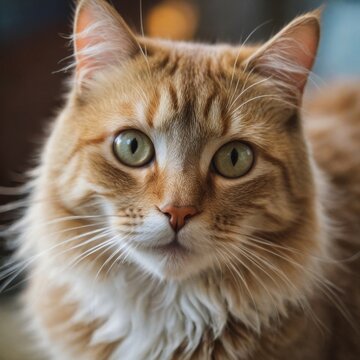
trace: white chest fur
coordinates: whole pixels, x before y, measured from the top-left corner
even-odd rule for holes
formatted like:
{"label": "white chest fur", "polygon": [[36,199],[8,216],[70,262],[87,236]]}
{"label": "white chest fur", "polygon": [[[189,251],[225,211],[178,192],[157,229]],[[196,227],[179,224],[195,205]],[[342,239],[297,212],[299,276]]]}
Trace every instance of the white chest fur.
{"label": "white chest fur", "polygon": [[[221,336],[230,316],[256,332],[260,332],[261,326],[266,324],[274,312],[274,304],[266,297],[266,293],[258,293],[250,298],[247,292],[243,292],[223,276],[223,274],[193,277],[185,281],[161,281],[145,274],[135,266],[122,264],[115,275],[109,276],[106,280],[98,278],[89,269],[81,268],[69,270],[65,264],[54,266],[54,262],[48,263],[44,261],[41,267],[41,273],[48,276],[46,283],[68,288],[66,297],[62,299],[68,304],[76,304],[77,311],[71,319],[71,325],[84,324],[98,321],[102,324],[93,332],[89,346],[119,342],[109,360],[167,360],[172,358],[176,350],[181,347],[184,358],[196,351],[205,334],[209,332],[216,338]],[[55,349],[51,342],[43,345],[53,354],[64,354],[68,349]],[[226,349],[229,359],[237,358],[235,353],[241,349]],[[284,308],[285,297],[278,300],[278,309]],[[43,340],[48,337],[40,325]],[[271,298],[275,299],[275,289],[270,289],[272,294]]]}
{"label": "white chest fur", "polygon": [[102,326],[97,329],[92,338],[92,345],[112,342],[118,340],[122,340],[110,359],[116,360],[121,359],[134,360],[169,359],[176,349],[181,345],[187,346],[185,351],[191,354],[198,346],[206,329],[210,328],[215,336],[219,335],[226,323],[228,310],[225,300],[217,289],[211,287],[198,280],[189,281],[181,284],[174,282],[163,282],[141,275],[137,272],[125,267],[121,274],[102,282],[82,277],[64,279],[71,288],[66,301],[75,301],[80,304],[79,309],[72,321],[88,322],[98,319],[105,320]]}

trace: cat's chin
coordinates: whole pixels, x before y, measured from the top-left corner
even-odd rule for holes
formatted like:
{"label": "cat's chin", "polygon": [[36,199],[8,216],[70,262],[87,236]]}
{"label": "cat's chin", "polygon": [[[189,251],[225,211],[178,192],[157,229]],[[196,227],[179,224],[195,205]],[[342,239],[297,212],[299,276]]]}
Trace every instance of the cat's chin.
{"label": "cat's chin", "polygon": [[142,267],[146,271],[151,273],[157,277],[162,279],[183,280],[195,275],[209,266],[209,262],[207,258],[195,253],[176,241],[172,241],[171,243],[164,245],[139,249],[139,248],[132,250],[132,256],[136,263]]}

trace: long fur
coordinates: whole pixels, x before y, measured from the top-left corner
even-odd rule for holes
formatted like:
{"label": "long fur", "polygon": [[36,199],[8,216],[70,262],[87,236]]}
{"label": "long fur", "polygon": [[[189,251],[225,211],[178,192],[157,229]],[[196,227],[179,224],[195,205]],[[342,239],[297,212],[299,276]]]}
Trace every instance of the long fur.
{"label": "long fur", "polygon": [[[298,114],[301,93],[314,57],[318,38],[318,14],[309,14],[296,20],[277,36],[261,47],[189,44],[135,37],[111,7],[101,0],[83,0],[78,5],[74,33],[76,70],[66,103],[48,138],[30,186],[29,205],[22,220],[14,226],[22,244],[18,255],[21,267],[29,272],[27,291],[24,297],[25,307],[42,351],[54,359],[253,359],[288,359],[290,352],[297,359],[326,359],[328,344],[323,332],[331,331],[332,317],[339,313],[355,334],[357,322],[341,296],[338,254],[343,222],[335,220],[327,197],[336,190],[324,168],[319,169],[305,138]],[[114,156],[112,144],[118,133],[130,127],[146,133],[154,145],[157,160],[142,168],[128,168]],[[235,139],[251,145],[256,159],[251,170],[241,178],[229,180],[216,173],[212,160],[219,148]],[[196,205],[200,210],[177,235],[186,251],[160,252],[153,249],[166,245],[174,234],[167,217],[158,209],[170,202],[177,206]],[[300,52],[302,61],[294,64],[294,56]],[[16,266],[7,272],[16,275]],[[304,30],[309,36],[302,40]]]}

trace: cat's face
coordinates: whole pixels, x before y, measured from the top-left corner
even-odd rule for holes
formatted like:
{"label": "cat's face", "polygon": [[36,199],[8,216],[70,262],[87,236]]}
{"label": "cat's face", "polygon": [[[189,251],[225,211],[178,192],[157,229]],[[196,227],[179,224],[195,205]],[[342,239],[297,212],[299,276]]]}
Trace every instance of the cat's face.
{"label": "cat's face", "polygon": [[255,50],[216,46],[205,46],[145,40],[141,40],[145,55],[140,51],[123,63],[105,68],[90,78],[82,90],[75,90],[70,105],[57,127],[49,144],[49,157],[61,171],[55,185],[65,207],[70,208],[74,214],[104,215],[111,234],[111,261],[129,261],[162,278],[182,279],[206,270],[244,265],[244,271],[254,266],[253,254],[262,267],[261,258],[271,257],[261,246],[261,241],[277,241],[279,245],[300,249],[312,243],[306,236],[311,215],[313,190],[306,150],[296,112],[288,106],[288,100],[267,77],[245,68],[244,63]]}

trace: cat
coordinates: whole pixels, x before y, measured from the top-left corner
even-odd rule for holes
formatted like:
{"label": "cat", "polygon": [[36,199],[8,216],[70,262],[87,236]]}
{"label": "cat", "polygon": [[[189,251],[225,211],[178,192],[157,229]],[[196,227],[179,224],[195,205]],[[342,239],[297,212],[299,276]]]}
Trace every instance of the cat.
{"label": "cat", "polygon": [[[257,46],[212,45],[153,39],[135,35],[116,11],[104,0],[83,0],[78,3],[74,24],[74,73],[65,105],[53,125],[30,184],[29,206],[19,224],[21,245],[19,254],[30,271],[23,301],[37,344],[50,359],[124,359],[128,360],[177,359],[317,359],[359,359],[360,281],[359,247],[360,157],[356,147],[359,143],[360,125],[353,121],[343,121],[344,113],[310,115],[311,111],[301,114],[303,90],[316,55],[320,33],[320,12],[316,11],[298,17],[267,42]],[[350,106],[359,109],[359,96]]]}

